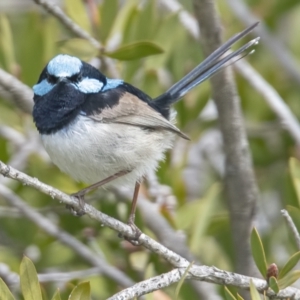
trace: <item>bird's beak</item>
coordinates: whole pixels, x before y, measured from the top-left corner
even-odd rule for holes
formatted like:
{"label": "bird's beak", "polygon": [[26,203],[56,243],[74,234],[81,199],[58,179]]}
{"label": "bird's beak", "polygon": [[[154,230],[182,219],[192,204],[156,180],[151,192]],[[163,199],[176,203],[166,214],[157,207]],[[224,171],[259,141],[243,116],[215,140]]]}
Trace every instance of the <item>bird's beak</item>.
{"label": "bird's beak", "polygon": [[58,79],[58,83],[63,82],[67,82],[65,83],[69,82],[68,78],[66,77],[59,77]]}

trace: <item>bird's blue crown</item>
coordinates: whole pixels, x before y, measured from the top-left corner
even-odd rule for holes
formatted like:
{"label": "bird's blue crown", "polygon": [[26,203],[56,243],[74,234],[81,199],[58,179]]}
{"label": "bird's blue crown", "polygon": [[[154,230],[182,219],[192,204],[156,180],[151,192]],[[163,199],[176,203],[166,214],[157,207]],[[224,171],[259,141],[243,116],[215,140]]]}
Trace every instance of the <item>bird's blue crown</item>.
{"label": "bird's blue crown", "polygon": [[62,80],[68,80],[73,87],[81,92],[86,94],[104,91],[115,88],[124,83],[123,80],[117,79],[109,79],[107,78],[95,68],[75,57],[63,54],[60,54],[53,58],[48,64],[42,73],[38,82],[33,88],[35,95],[43,96],[49,92]]}

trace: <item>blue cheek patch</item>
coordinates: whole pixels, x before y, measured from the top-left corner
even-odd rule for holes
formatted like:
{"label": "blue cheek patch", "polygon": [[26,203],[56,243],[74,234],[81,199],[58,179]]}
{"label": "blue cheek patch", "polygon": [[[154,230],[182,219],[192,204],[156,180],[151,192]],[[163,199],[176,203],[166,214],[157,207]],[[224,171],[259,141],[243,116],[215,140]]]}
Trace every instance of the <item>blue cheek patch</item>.
{"label": "blue cheek patch", "polygon": [[108,79],[107,77],[107,82],[102,91],[104,91],[118,87],[118,86],[123,84],[123,80],[117,79]]}
{"label": "blue cheek patch", "polygon": [[41,96],[45,95],[46,94],[51,91],[54,86],[51,84],[45,79],[39,83],[33,86],[34,95],[35,94]]}
{"label": "blue cheek patch", "polygon": [[[105,91],[111,89],[113,89],[123,84],[123,80],[115,79],[107,79],[107,83],[104,87],[102,82],[96,79],[84,78],[83,80],[76,84],[75,83],[71,83],[73,87],[80,91],[81,92],[86,94],[91,93],[97,93],[101,91]],[[43,80],[39,83],[33,86],[33,90],[36,95],[42,96],[46,94],[52,90],[56,85],[53,85],[49,83],[45,78],[44,80]]]}
{"label": "blue cheek patch", "polygon": [[96,79],[84,78],[83,80],[76,84],[72,84],[74,87],[83,93],[96,93],[100,92],[103,86],[103,83],[100,81]]}

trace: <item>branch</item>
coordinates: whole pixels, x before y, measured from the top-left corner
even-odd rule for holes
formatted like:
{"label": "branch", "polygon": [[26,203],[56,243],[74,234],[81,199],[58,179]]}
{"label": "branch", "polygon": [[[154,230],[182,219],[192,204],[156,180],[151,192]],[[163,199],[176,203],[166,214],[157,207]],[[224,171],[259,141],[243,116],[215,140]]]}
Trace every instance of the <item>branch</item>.
{"label": "branch", "polygon": [[[279,61],[282,66],[289,75],[296,83],[300,84],[300,78],[299,65],[295,59],[291,56],[289,52],[279,40],[275,36],[270,33],[264,23],[260,20],[260,25],[255,28],[254,32],[261,37],[261,41],[268,50],[275,56],[277,61]],[[227,2],[237,17],[247,26],[257,21],[257,17],[252,13],[244,2],[239,0],[227,0]]]}
{"label": "branch", "polygon": [[275,89],[269,84],[268,84],[260,74],[254,70],[250,64],[243,60],[241,60],[235,64],[234,67],[248,82],[254,89],[262,95],[269,106],[279,118],[286,129],[294,139],[297,144],[300,145],[300,127],[299,123],[297,119]]}
{"label": "branch", "polygon": [[[300,290],[290,287],[282,290],[277,294],[268,287],[266,280],[259,279],[224,271],[214,267],[198,266],[193,265],[186,276],[185,279],[205,281],[217,284],[232,286],[241,288],[246,290],[250,290],[250,282],[252,281],[259,292],[263,294],[265,293],[270,299],[287,299],[300,300]],[[155,290],[161,289],[179,281],[182,277],[186,269],[184,268],[178,268],[166,273],[162,274],[140,282],[129,288],[125,289],[111,297],[107,300],[127,300],[144,295]]]}
{"label": "branch", "polygon": [[123,286],[129,286],[133,284],[133,281],[125,274],[116,268],[107,264],[107,262],[74,237],[58,227],[44,216],[34,210],[8,188],[0,184],[0,195],[10,204],[14,207],[18,208],[20,212],[34,223],[40,228],[48,234],[54,237],[62,243],[70,248],[82,258],[89,263],[94,266],[98,268],[104,274],[115,281],[119,284]]}
{"label": "branch", "polygon": [[60,7],[54,3],[50,1],[44,0],[33,0],[35,3],[43,7],[47,12],[55,17],[66,27],[77,36],[84,39],[88,41],[97,49],[101,52],[103,49],[102,45],[86,31],[66,15]]}
{"label": "branch", "polygon": [[[91,268],[78,271],[62,272],[38,273],[38,279],[40,283],[45,282],[57,282],[62,285],[67,282],[77,279],[81,279],[93,276],[96,276],[102,273],[102,268],[96,267]],[[10,286],[15,285],[19,285],[20,281],[20,278],[18,274],[10,270],[9,266],[3,263],[0,263],[0,277],[3,278],[6,283]]]}
{"label": "branch", "polygon": [[[33,178],[7,165],[0,161],[0,174],[1,174],[12,179],[14,179],[26,185],[33,187],[38,190],[45,194],[60,201],[60,202],[75,208],[75,209],[83,209],[86,214],[91,218],[96,220],[102,224],[118,232],[130,239],[134,239],[135,235],[130,226],[127,225],[97,210],[92,206],[86,203],[83,208],[80,207],[80,205],[75,197],[72,197],[52,187],[41,182],[37,178]],[[151,251],[161,256],[174,266],[179,267],[185,266],[189,264],[187,260],[176,254],[144,234],[142,234],[139,239],[139,243]]]}
{"label": "branch", "polygon": [[197,25],[197,22],[195,18],[191,17],[190,13],[183,9],[183,6],[176,0],[160,0],[159,3],[160,5],[169,11],[174,14],[177,13],[180,21],[185,28],[190,32],[191,36],[195,39],[199,39],[200,35],[200,31]]}
{"label": "branch", "polygon": [[[170,225],[167,221],[161,214],[159,210],[161,205],[151,202],[141,190],[139,194],[138,202],[137,203],[139,210],[143,216],[143,220],[149,229],[155,234],[158,239],[164,246],[180,255],[189,261],[193,261],[197,264],[202,264],[190,251],[187,245],[187,239],[184,233],[176,231]],[[203,282],[192,281],[191,284],[201,299],[219,300],[222,299],[216,290],[214,286]],[[127,199],[131,199],[132,195],[132,191],[123,187],[122,189],[116,190],[118,197],[127,197]],[[149,182],[149,176],[147,176],[148,180],[150,194],[153,187],[153,177]],[[161,199],[167,195],[157,195],[155,196]],[[158,187],[157,190],[161,191],[166,190]]]}
{"label": "branch", "polygon": [[294,223],[287,210],[283,209],[284,210],[281,210],[282,215],[285,219],[289,228],[290,228],[294,236],[297,246],[298,250],[300,250],[300,236],[298,231]]}
{"label": "branch", "polygon": [[[115,274],[118,271],[120,276],[119,280],[127,280],[127,277],[121,272],[110,266],[103,260],[88,248],[70,235],[59,228],[51,222],[28,206],[16,195],[11,190],[0,184],[0,194],[11,203],[14,207],[18,207],[26,217],[35,223],[46,232],[70,247],[77,253],[87,261],[100,268],[104,274],[116,280],[116,274],[112,275],[112,270]],[[186,278],[220,284],[236,286],[245,289],[249,289],[250,280],[252,279],[257,289],[261,292],[265,291],[267,287],[266,281],[220,270],[214,267],[200,266],[193,265],[190,270]],[[41,182],[35,178],[33,178],[6,165],[0,161],[0,173],[10,178],[32,187],[58,200],[63,203],[79,208],[79,205],[75,199]],[[152,252],[157,254],[165,259],[175,267],[180,268],[169,272],[172,278],[168,277],[169,285],[174,282],[178,281],[185,270],[191,263],[179,255],[160,244],[144,234],[139,237],[139,243]],[[134,234],[129,226],[98,211],[90,205],[85,203],[84,210],[90,217],[111,228],[133,239]],[[285,299],[293,296],[295,300],[300,300],[300,291],[293,288],[287,288],[279,292],[276,297],[279,299]],[[143,288],[143,294],[151,292],[153,286],[149,285],[148,289]],[[274,291],[268,290],[266,294],[270,297],[275,297]],[[163,287],[157,282],[156,288],[159,289]],[[148,279],[147,282],[153,280],[155,281],[155,278]],[[162,274],[158,278],[164,278]],[[136,287],[144,283],[138,283]]]}
{"label": "branch", "polygon": [[[258,191],[252,167],[252,162],[241,111],[240,102],[232,76],[229,67],[214,76],[211,80],[213,97],[217,106],[219,117],[220,129],[222,133],[226,158],[225,173],[225,184],[230,214],[231,228],[236,256],[236,269],[239,273],[252,275],[254,272],[254,265],[249,242],[250,233],[253,223],[258,195]],[[221,45],[221,24],[215,8],[214,0],[194,0],[195,14],[201,29],[202,44],[206,55],[212,52]]]}
{"label": "branch", "polygon": [[31,114],[33,105],[33,94],[32,90],[28,86],[24,84],[15,77],[2,69],[0,69],[0,86],[2,86],[5,90],[7,92],[11,95],[15,105],[26,113],[27,113]]}
{"label": "branch", "polygon": [[[264,79],[246,60],[240,60],[232,66],[243,76],[256,91],[262,95],[266,102],[282,122],[286,129],[294,139],[299,146],[299,139],[300,133],[298,120],[274,88],[264,80]],[[282,44],[278,45],[279,43],[267,30],[260,20],[260,25],[253,30],[261,37],[260,42],[264,43],[267,48],[277,56],[287,72],[298,82],[300,81],[300,73],[296,63]],[[195,19],[193,16],[186,11],[182,9],[181,5],[175,0],[160,0],[161,4],[171,12],[180,10],[180,13],[185,13],[186,22],[181,22],[191,36],[198,40],[200,32],[196,32],[194,26],[196,26]],[[232,9],[245,25],[250,25],[257,21],[257,19],[250,11],[244,3],[234,0],[227,0]]]}

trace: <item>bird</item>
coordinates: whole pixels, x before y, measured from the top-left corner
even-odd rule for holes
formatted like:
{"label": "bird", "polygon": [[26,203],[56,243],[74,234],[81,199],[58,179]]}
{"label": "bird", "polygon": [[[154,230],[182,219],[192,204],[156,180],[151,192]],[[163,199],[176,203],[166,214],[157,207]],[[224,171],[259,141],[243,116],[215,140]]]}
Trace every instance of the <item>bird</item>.
{"label": "bird", "polygon": [[164,159],[166,151],[172,148],[174,141],[177,137],[189,139],[175,124],[174,115],[172,105],[181,99],[192,89],[228,65],[233,63],[251,52],[249,48],[258,43],[259,37],[252,40],[233,52],[229,51],[233,44],[248,34],[259,24],[255,23],[231,38],[211,54],[195,68],[161,95],[153,99],[138,88],[120,79],[112,79],[108,78],[93,66],[73,56],[66,54],[60,54],[51,59],[43,69],[37,82],[33,87],[34,96],[33,119],[45,149],[53,162],[59,169],[78,181],[86,183],[91,185],[73,194],[78,200],[83,213],[85,204],[84,198],[87,193],[101,186],[110,187],[118,187],[122,185],[131,185],[134,190],[131,209],[128,221],[137,239],[141,232],[134,222],[137,200],[141,181],[148,172],[157,169],[159,162]]}

